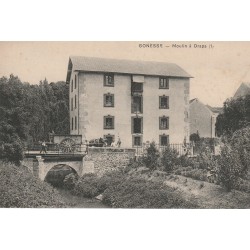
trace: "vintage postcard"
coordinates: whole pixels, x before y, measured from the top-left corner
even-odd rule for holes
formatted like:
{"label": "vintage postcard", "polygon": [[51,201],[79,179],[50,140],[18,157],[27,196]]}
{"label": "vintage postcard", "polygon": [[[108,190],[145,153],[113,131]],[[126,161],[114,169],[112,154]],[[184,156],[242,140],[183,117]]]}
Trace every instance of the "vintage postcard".
{"label": "vintage postcard", "polygon": [[217,42],[140,41],[136,42],[0,42],[0,193],[0,208],[96,208],[213,209],[230,209],[250,208],[250,42]]}

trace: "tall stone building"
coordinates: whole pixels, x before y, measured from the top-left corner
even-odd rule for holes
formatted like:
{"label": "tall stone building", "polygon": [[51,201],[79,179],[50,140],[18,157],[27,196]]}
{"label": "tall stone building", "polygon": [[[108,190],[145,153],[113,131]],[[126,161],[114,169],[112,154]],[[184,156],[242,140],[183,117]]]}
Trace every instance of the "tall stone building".
{"label": "tall stone building", "polygon": [[96,58],[75,56],[69,58],[67,77],[67,83],[70,84],[69,92],[70,104],[70,133],[74,135],[78,134],[82,135],[83,140],[90,140],[102,137],[107,138],[109,145],[112,141],[116,141],[120,138],[122,147],[137,147],[148,141],[154,141],[158,144],[162,145],[166,145],[170,143],[183,143],[184,139],[189,140],[189,82],[191,76],[176,64],[160,62],[151,62]]}

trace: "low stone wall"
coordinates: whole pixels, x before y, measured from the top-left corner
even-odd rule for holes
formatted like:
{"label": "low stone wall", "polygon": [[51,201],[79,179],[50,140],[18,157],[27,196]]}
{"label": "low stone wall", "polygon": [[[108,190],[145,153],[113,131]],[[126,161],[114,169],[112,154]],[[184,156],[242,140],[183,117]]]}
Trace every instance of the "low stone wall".
{"label": "low stone wall", "polygon": [[102,175],[107,171],[117,169],[118,167],[122,167],[126,166],[129,162],[130,159],[135,157],[135,149],[127,148],[105,148],[107,147],[101,148],[91,148],[90,146],[87,156],[84,157],[84,172],[87,173],[93,172],[97,174],[98,175]]}

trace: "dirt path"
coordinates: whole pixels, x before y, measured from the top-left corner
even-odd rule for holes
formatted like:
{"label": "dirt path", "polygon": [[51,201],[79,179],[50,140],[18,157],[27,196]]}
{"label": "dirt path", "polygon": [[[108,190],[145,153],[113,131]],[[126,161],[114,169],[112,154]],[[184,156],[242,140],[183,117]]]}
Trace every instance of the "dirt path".
{"label": "dirt path", "polygon": [[167,176],[164,182],[167,186],[174,188],[176,190],[173,192],[178,192],[180,193],[189,200],[196,201],[200,208],[250,208],[250,194],[248,193],[238,191],[234,190],[231,192],[226,192],[221,186],[210,183],[194,180],[190,178],[185,177],[181,176],[173,175],[171,176]]}
{"label": "dirt path", "polygon": [[72,195],[69,191],[61,189],[57,189],[60,194],[64,199],[64,201],[68,204],[67,207],[68,208],[110,208],[96,199],[92,199],[76,196]]}

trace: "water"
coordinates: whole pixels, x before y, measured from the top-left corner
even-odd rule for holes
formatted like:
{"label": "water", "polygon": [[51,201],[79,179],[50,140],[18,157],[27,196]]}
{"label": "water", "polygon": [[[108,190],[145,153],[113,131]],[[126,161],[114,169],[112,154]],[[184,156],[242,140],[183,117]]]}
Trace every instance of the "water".
{"label": "water", "polygon": [[100,201],[96,199],[93,199],[76,196],[72,195],[70,191],[68,190],[61,189],[57,189],[60,194],[63,198],[68,208],[109,208],[108,206],[104,204]]}

